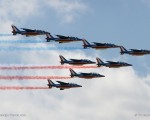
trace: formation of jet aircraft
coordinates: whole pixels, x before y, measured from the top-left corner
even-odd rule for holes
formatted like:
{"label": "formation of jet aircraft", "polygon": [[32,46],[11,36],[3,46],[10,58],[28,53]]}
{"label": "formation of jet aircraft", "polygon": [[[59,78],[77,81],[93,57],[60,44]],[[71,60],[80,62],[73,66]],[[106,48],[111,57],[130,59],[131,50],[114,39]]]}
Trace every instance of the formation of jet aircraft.
{"label": "formation of jet aircraft", "polygon": [[126,54],[137,56],[142,56],[148,54],[150,54],[150,50],[144,50],[140,49],[142,50],[137,49],[133,49],[127,50],[122,46],[120,46],[120,51],[121,55]]}
{"label": "formation of jet aircraft", "polygon": [[83,87],[82,86],[74,83],[68,83],[60,81],[56,81],[60,84],[56,84],[51,81],[52,80],[48,80],[48,84],[47,84],[49,88],[55,87],[60,89],[61,90],[73,88]]}
{"label": "formation of jet aircraft", "polygon": [[102,49],[115,48],[120,48],[121,52],[120,51],[121,55],[126,54],[137,56],[142,56],[148,54],[150,54],[150,50],[134,49],[127,50],[122,46],[117,45],[109,43],[103,43],[93,42],[93,44],[90,44],[87,40],[78,38],[76,37],[67,36],[59,35],[55,35],[57,36],[56,38],[54,37],[48,32],[41,30],[36,30],[25,28],[20,28],[24,30],[20,30],[14,25],[11,26],[13,31],[12,30],[13,35],[15,35],[19,34],[24,35],[28,37],[29,36],[45,35],[47,36],[46,38],[47,42],[53,41],[61,43],[75,42],[79,41],[83,41],[83,47],[86,48]]}
{"label": "formation of jet aircraft", "polygon": [[[83,43],[83,47],[84,49],[88,48],[99,49],[118,48],[120,48],[120,51],[121,55],[126,54],[132,55],[135,56],[141,56],[145,55],[150,54],[150,50],[134,49],[127,50],[122,46],[117,45],[109,43],[106,43],[92,42],[92,44],[87,41],[88,40],[77,38],[79,37],[75,37],[60,35],[55,35],[58,37],[53,37],[50,33],[42,30],[31,29],[25,28],[20,28],[23,30],[18,29],[15,25],[12,25],[12,31],[13,35],[18,35],[16,34],[25,35],[26,37],[30,36],[45,35],[46,35],[46,38],[47,42],[55,41],[56,42],[61,43],[65,43],[82,41]],[[68,59],[70,60],[65,59],[62,55],[59,55],[61,65],[65,64],[74,65],[80,65],[95,64],[96,62],[86,59]],[[105,66],[106,67],[113,68],[117,68],[131,66],[133,65],[123,62],[117,61],[119,62],[109,61],[103,62],[101,59],[97,57],[96,59],[97,61],[97,67]],[[48,87],[51,88],[55,87],[60,89],[61,90],[73,88],[83,87],[82,86],[74,83],[68,83],[60,81],[56,81],[60,84],[55,84],[55,83],[48,79]],[[76,73],[73,69],[69,69],[71,74],[71,78],[75,77],[88,79],[104,77],[106,76],[96,73]]]}
{"label": "formation of jet aircraft", "polygon": [[88,48],[89,46],[89,48],[102,49],[114,48],[118,48],[119,46],[114,44],[106,43],[101,43],[93,42],[93,44],[90,44],[87,40],[83,40],[83,46],[84,48]]}
{"label": "formation of jet aircraft", "polygon": [[133,65],[123,62],[119,62],[109,61],[105,61],[108,63],[104,63],[100,58],[96,58],[98,67],[104,66],[107,67],[111,68],[115,68],[124,67],[131,66]]}
{"label": "formation of jet aircraft", "polygon": [[12,30],[13,35],[19,34],[27,36],[27,37],[30,36],[44,35],[48,34],[48,32],[40,30],[35,30],[24,28],[20,28],[23,29],[22,31],[17,28],[16,26],[12,25],[13,32]]}
{"label": "formation of jet aircraft", "polygon": [[61,55],[59,56],[61,61],[59,62],[63,65],[64,64],[79,65],[90,64],[94,64],[97,63],[87,59],[73,59],[67,60]]}
{"label": "formation of jet aircraft", "polygon": [[97,78],[101,77],[105,77],[106,76],[96,73],[77,73],[73,70],[71,68],[69,69],[71,74],[70,76],[72,77],[76,77],[88,79]]}
{"label": "formation of jet aircraft", "polygon": [[61,43],[76,42],[84,40],[76,37],[66,36],[61,35],[57,35],[56,34],[57,38],[54,37],[49,33],[45,35],[48,36],[46,38],[47,42],[53,41]]}

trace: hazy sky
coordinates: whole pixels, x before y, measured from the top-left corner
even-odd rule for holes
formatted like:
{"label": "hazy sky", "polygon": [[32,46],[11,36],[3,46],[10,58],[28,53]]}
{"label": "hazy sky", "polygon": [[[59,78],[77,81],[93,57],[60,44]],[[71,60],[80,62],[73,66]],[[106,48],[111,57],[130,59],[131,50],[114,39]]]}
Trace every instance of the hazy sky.
{"label": "hazy sky", "polygon": [[[9,120],[47,120],[51,119],[56,120],[92,120],[121,120],[148,120],[150,116],[146,117],[142,114],[150,114],[150,61],[149,63],[150,56],[148,55],[141,57],[135,57],[127,55],[120,56],[120,49],[98,50],[94,50],[90,49],[86,50],[79,49],[77,50],[69,50],[29,51],[12,51],[8,50],[6,51],[0,50],[0,64],[9,66],[10,65],[18,64],[25,65],[40,65],[44,64],[49,65],[60,65],[59,55],[61,54],[67,58],[87,58],[95,61],[95,57],[100,57],[103,61],[111,60],[128,62],[128,63],[133,64],[133,67],[129,67],[117,69],[102,68],[96,69],[76,69],[77,72],[96,72],[105,75],[105,78],[87,80],[74,78],[74,79],[63,81],[81,84],[84,87],[77,89],[73,89],[61,91],[59,89],[41,90],[0,91],[0,99],[1,103],[0,107],[0,119]],[[11,25],[13,24],[20,28],[25,27],[35,29],[40,29],[48,31],[53,35],[60,34],[74,36],[87,39],[90,42],[107,42],[122,45],[128,49],[134,48],[141,49],[150,49],[149,45],[150,35],[149,33],[150,29],[150,0],[41,0],[0,0],[0,25],[1,23],[0,33],[11,33]],[[70,74],[68,69],[53,70],[39,70],[13,71],[1,70],[0,75],[52,75],[69,76]],[[40,44],[26,44],[28,43],[20,44],[0,44],[0,47],[43,47],[45,48],[51,45],[56,47],[71,46],[82,47],[82,43],[73,43],[58,45],[58,43],[46,43],[44,42]],[[3,85],[13,86],[17,85],[22,86],[47,86],[47,81],[45,80],[38,81],[38,80],[27,81],[25,80],[21,81],[17,80],[11,81],[1,80],[0,84]],[[39,37],[31,37],[27,38],[23,36],[11,36],[5,37],[1,36],[0,40],[13,40],[17,39],[30,40],[41,40],[45,41],[45,36]],[[1,116],[1,114],[25,114],[25,117],[15,117],[9,116],[7,117]]]}

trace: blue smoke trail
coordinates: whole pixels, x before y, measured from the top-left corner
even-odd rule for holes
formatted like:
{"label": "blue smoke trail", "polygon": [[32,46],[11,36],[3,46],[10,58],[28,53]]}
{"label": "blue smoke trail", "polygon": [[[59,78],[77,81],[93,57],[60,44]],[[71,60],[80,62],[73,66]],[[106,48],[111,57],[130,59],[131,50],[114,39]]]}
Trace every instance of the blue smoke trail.
{"label": "blue smoke trail", "polygon": [[57,47],[59,48],[53,47],[31,47],[33,48],[29,47],[8,47],[0,46],[0,51],[43,51],[48,50],[46,51],[53,50],[80,50],[78,49],[83,50],[83,48],[77,47]]}
{"label": "blue smoke trail", "polygon": [[0,40],[0,44],[9,44],[12,43],[10,44],[17,43],[44,43],[46,41],[42,40]]}
{"label": "blue smoke trail", "polygon": [[6,34],[0,33],[0,36],[13,36],[13,34]]}

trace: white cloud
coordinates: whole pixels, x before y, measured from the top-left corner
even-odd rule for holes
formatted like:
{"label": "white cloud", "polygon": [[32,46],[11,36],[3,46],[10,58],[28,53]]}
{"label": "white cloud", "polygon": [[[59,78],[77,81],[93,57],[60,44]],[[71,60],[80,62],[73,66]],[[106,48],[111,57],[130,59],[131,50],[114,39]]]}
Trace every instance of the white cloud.
{"label": "white cloud", "polygon": [[89,9],[87,5],[78,0],[71,0],[73,1],[67,0],[51,0],[47,1],[47,0],[46,1],[45,3],[51,7],[54,11],[56,11],[57,14],[63,22],[67,23],[71,23],[76,20],[78,16],[83,13]]}
{"label": "white cloud", "polygon": [[11,24],[15,24],[19,25],[24,23],[24,22],[30,18],[34,19],[35,16],[38,16],[45,12],[43,8],[43,6],[49,7],[56,12],[57,15],[61,22],[63,21],[63,23],[72,23],[76,19],[83,13],[88,10],[88,6],[78,0],[69,1],[67,0],[44,0],[46,1],[32,0],[21,1],[15,0],[1,0],[0,3],[0,17],[1,29],[0,31],[7,32],[7,34],[10,30],[10,26]]}
{"label": "white cloud", "polygon": [[6,31],[6,33],[10,32],[11,26],[10,28],[11,24],[16,24],[18,25],[23,23],[29,18],[32,16],[39,15],[40,12],[37,10],[39,10],[39,6],[38,1],[34,0],[25,0],[27,1],[19,0],[1,0],[0,3],[0,19],[1,27],[0,32],[5,33]]}
{"label": "white cloud", "polygon": [[[82,85],[84,87],[77,89],[73,89],[61,91],[59,89],[27,91],[24,90],[20,91],[0,91],[0,97],[1,105],[0,114],[8,114],[12,113],[17,114],[21,113],[27,115],[25,117],[21,117],[22,120],[47,120],[51,119],[58,120],[62,119],[67,120],[69,119],[74,120],[78,119],[79,120],[98,120],[102,119],[109,120],[123,120],[136,119],[135,116],[136,113],[146,113],[150,111],[150,89],[147,84],[150,79],[150,75],[143,77],[137,75],[135,71],[134,68],[130,67],[117,69],[102,68],[94,69],[80,69],[75,71],[80,72],[95,72],[100,73],[106,76],[105,78],[88,80],[84,79],[79,79],[65,80],[69,82],[75,81],[74,82]],[[60,65],[59,61],[59,55],[61,54],[68,58],[87,58],[93,60],[100,55],[95,53],[87,56],[85,52],[79,50],[77,51],[38,51],[28,52],[22,51],[18,52],[6,51],[0,52],[1,60],[0,58],[1,63],[15,63],[34,64],[38,65],[45,64],[56,65]],[[26,20],[36,12],[40,10],[37,1],[33,0],[24,1],[10,0],[0,1],[0,11],[1,9],[0,17],[3,24],[1,30],[2,32],[10,30],[9,24],[16,22],[22,23],[22,21],[26,22]],[[73,20],[81,14],[80,11],[87,11],[87,6],[79,1],[75,0],[74,1],[58,0],[51,0],[46,2],[58,15],[65,22],[73,22]],[[16,74],[25,75],[68,75],[70,74],[68,69],[62,69],[60,70],[42,70],[18,71],[1,71],[0,74],[12,75]],[[29,86],[36,85],[46,86],[47,82],[46,80],[40,81],[21,81],[0,81],[0,85],[17,85],[21,86],[25,85]],[[15,120],[21,118],[15,117],[10,117],[5,118],[0,116],[0,119],[8,119]],[[36,45],[35,43],[34,47],[39,46],[45,47],[45,44]],[[17,44],[17,46],[25,46],[28,44]],[[100,59],[105,60],[105,57]]]}
{"label": "white cloud", "polygon": [[[14,91],[0,92],[1,106],[0,113],[22,113],[27,115],[22,119],[30,119],[28,120],[37,119],[41,119],[48,120],[49,118],[57,120],[62,119],[70,119],[74,120],[78,119],[81,120],[85,119],[90,120],[92,119],[97,120],[102,119],[111,120],[113,119],[118,120],[122,119],[124,120],[131,119],[135,119],[135,113],[147,113],[150,109],[150,103],[149,105],[150,96],[149,92],[150,90],[149,86],[143,81],[150,79],[150,76],[142,77],[138,76],[133,68],[129,67],[117,69],[111,69],[102,67],[104,68],[92,69],[85,69],[87,70],[81,69],[75,71],[80,72],[97,72],[105,75],[106,77],[104,78],[88,80],[84,79],[79,79],[75,78],[66,82],[73,81],[76,83],[80,84],[84,87],[77,89],[73,89],[61,91],[58,89],[45,90],[29,91],[19,91],[21,92]],[[63,55],[67,58],[71,58],[72,53],[76,53],[73,58],[86,58],[93,59],[89,56],[86,56],[83,51],[77,51],[79,52],[74,51],[68,52],[70,51],[46,51],[42,52],[28,52],[30,53],[24,52],[19,53],[23,58],[20,60],[24,63],[32,63],[36,62],[36,64],[40,64],[44,62],[48,63],[52,65],[55,64],[59,65],[59,54]],[[24,71],[23,74],[27,74],[42,75],[42,74],[49,75],[70,75],[69,70],[65,69],[53,70]],[[48,81],[26,81],[26,85],[30,86],[31,85],[46,85]],[[14,84],[18,85],[22,85],[22,82],[11,82],[6,84],[10,85]],[[18,55],[12,53],[12,56],[17,57]],[[24,59],[27,57],[29,59]]]}
{"label": "white cloud", "polygon": [[21,22],[20,20],[26,19],[28,17],[32,15],[34,15],[38,13],[39,12],[35,12],[37,11],[39,6],[38,4],[39,3],[35,1],[37,0],[28,0],[24,1],[12,0],[3,0],[1,1],[0,2],[0,18],[3,20],[13,20]]}

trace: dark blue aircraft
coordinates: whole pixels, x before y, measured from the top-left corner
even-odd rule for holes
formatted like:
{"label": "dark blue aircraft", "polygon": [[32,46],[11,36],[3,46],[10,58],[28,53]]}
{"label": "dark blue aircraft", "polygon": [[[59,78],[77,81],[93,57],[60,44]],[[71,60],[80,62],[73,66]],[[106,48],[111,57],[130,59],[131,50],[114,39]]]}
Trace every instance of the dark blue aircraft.
{"label": "dark blue aircraft", "polygon": [[84,59],[73,59],[67,60],[61,55],[59,55],[61,61],[59,62],[63,65],[64,64],[79,65],[90,64],[95,64],[97,62],[90,61],[92,60]]}
{"label": "dark blue aircraft", "polygon": [[109,61],[105,61],[108,63],[104,63],[100,58],[96,58],[98,67],[104,66],[107,67],[111,68],[115,68],[124,67],[131,66],[133,65],[123,62],[117,62]]}
{"label": "dark blue aircraft", "polygon": [[106,77],[103,75],[101,75],[97,73],[77,73],[73,70],[71,68],[69,69],[71,74],[70,76],[72,77],[76,77],[88,79],[97,78],[102,77]]}
{"label": "dark blue aircraft", "polygon": [[67,83],[60,81],[56,81],[60,84],[56,84],[54,83],[50,80],[48,80],[48,84],[47,84],[49,88],[56,87],[56,88],[60,88],[60,90],[68,89],[73,88],[82,87],[82,86],[77,84],[71,83]]}
{"label": "dark blue aircraft", "polygon": [[137,56],[142,56],[148,54],[150,54],[150,50],[144,50],[140,49],[142,50],[137,49],[133,49],[127,50],[122,46],[121,45],[120,50],[121,55],[126,54]]}
{"label": "dark blue aircraft", "polygon": [[87,40],[83,40],[83,47],[85,48],[89,48],[87,47],[91,48],[100,49],[115,48],[118,48],[119,46],[114,44],[106,43],[102,43],[92,42],[95,44],[90,44]]}
{"label": "dark blue aircraft", "polygon": [[61,35],[57,35],[56,34],[57,38],[55,38],[49,33],[45,35],[48,36],[46,38],[47,42],[53,41],[61,43],[76,42],[84,40],[76,37],[65,36]]}
{"label": "dark blue aircraft", "polygon": [[23,28],[20,28],[24,30],[24,31],[19,30],[16,26],[12,25],[13,32],[12,30],[13,35],[19,34],[24,35],[27,37],[30,36],[45,35],[49,33],[49,32],[44,31],[40,30],[35,30]]}

